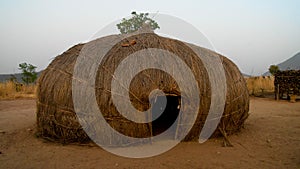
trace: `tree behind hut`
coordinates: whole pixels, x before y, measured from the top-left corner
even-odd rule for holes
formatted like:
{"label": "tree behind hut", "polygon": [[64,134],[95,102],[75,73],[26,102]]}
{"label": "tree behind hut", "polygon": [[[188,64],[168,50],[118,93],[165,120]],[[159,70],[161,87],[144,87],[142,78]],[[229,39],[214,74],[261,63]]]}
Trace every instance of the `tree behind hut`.
{"label": "tree behind hut", "polygon": [[36,81],[37,77],[37,72],[35,70],[37,67],[31,64],[28,64],[24,62],[24,63],[19,64],[19,70],[23,71],[22,72],[22,81],[27,84],[34,83]]}
{"label": "tree behind hut", "polygon": [[280,71],[279,67],[275,65],[271,65],[269,68],[269,72],[274,76],[278,71]]}
{"label": "tree behind hut", "polygon": [[149,17],[149,13],[143,13],[137,14],[135,11],[131,13],[132,17],[130,19],[126,19],[124,17],[121,22],[122,23],[120,23],[116,25],[119,30],[121,33],[122,34],[126,34],[131,33],[136,31],[140,28],[141,28],[144,23],[149,24],[149,25],[152,30],[158,29],[160,28],[157,22],[150,18]]}

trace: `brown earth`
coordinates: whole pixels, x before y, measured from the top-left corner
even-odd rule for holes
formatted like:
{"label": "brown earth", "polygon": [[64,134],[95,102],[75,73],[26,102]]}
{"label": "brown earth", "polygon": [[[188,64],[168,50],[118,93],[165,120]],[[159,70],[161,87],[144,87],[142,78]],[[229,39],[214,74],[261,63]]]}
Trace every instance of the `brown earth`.
{"label": "brown earth", "polygon": [[233,145],[233,147],[222,147],[223,138],[212,139],[202,144],[195,142],[187,142],[181,143],[174,148],[167,152],[158,156],[144,159],[132,159],[120,157],[109,153],[100,148],[95,146],[69,145],[63,145],[46,141],[35,136],[35,100],[24,100],[0,101],[0,168],[103,168],[191,168],[296,168],[300,169],[300,102],[294,103],[290,103],[286,101],[274,101],[273,99],[259,98],[251,98],[250,109],[250,115],[245,124],[245,128],[238,134],[229,136],[229,140]]}

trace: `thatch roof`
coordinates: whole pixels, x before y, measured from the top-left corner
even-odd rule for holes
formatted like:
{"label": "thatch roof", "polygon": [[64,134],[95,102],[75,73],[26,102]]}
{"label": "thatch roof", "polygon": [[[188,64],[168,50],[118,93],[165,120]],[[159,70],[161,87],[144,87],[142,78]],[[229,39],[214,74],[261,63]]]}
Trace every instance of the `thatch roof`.
{"label": "thatch roof", "polygon": [[[130,36],[117,43],[113,47],[105,56],[97,70],[95,84],[94,88],[98,106],[107,122],[116,130],[128,136],[138,138],[149,137],[153,136],[151,127],[151,123],[135,123],[122,116],[117,110],[112,101],[111,90],[111,83],[113,79],[113,75],[119,64],[129,55],[140,50],[150,48],[162,49],[168,51],[177,55],[186,63],[193,73],[199,89],[200,106],[196,120],[185,140],[194,140],[198,139],[210,109],[212,94],[212,88],[209,80],[209,73],[205,67],[203,61],[195,53],[191,48],[196,49],[203,57],[212,58],[220,58],[222,64],[225,72],[227,90],[224,112],[218,127],[214,134],[217,135],[221,132],[231,134],[240,130],[248,116],[249,104],[249,96],[245,81],[242,75],[235,64],[225,57],[210,50],[195,46],[176,40],[162,37],[152,33],[145,33],[136,35]],[[81,142],[88,141],[89,138],[80,125],[74,109],[72,94],[72,83],[74,66],[79,55],[85,44],[80,44],[74,46],[62,54],[56,57],[43,73],[39,79],[38,86],[37,119],[38,130],[43,137],[48,137],[65,142]],[[130,83],[130,90],[129,95],[132,105],[142,112],[150,108],[149,95],[151,91],[158,88],[168,95],[184,97],[185,93],[181,93],[177,83],[171,76],[164,72],[152,69],[147,69],[137,74]],[[96,44],[102,42],[108,41],[119,36],[119,34],[98,39],[90,43]],[[111,144],[121,144],[127,140],[110,140]],[[126,47],[126,43],[135,42],[130,47]],[[179,74],[181,70],[177,70]],[[220,69],[216,66],[215,69]],[[218,89],[215,86],[214,90]]]}

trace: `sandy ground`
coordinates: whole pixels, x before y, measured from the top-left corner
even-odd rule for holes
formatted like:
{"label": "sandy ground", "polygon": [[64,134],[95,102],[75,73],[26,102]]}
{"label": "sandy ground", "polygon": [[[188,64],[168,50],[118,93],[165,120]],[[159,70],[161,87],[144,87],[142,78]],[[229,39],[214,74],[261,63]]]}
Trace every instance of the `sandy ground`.
{"label": "sandy ground", "polygon": [[300,102],[294,103],[290,103],[286,101],[275,101],[271,99],[255,98],[251,98],[250,116],[246,122],[245,127],[241,132],[235,135],[229,136],[229,139],[234,146],[232,147],[222,147],[223,138],[212,139],[202,144],[195,142],[187,142],[181,143],[171,150],[165,153],[155,157],[143,159],[132,159],[120,157],[109,153],[100,148],[95,146],[63,145],[56,143],[52,143],[35,137],[35,100],[27,100],[0,101],[0,168],[88,168],[125,168],[129,169],[134,168],[238,168],[300,168]]}

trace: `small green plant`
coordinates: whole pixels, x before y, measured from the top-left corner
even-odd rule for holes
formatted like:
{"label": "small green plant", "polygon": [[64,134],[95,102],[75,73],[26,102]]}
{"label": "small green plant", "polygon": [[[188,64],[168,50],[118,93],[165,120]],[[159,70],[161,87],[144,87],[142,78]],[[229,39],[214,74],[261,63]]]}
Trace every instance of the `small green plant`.
{"label": "small green plant", "polygon": [[27,84],[34,83],[36,81],[37,77],[37,72],[34,70],[38,67],[31,65],[33,64],[28,64],[24,62],[24,63],[19,64],[19,70],[23,71],[22,72],[22,81]]}
{"label": "small green plant", "polygon": [[149,13],[142,13],[138,14],[134,11],[130,14],[132,14],[132,17],[129,19],[127,19],[123,18],[121,22],[122,23],[120,23],[116,25],[119,30],[121,33],[122,34],[126,34],[131,33],[136,31],[144,25],[142,24],[146,24],[145,23],[149,25],[152,30],[158,29],[160,28],[157,22],[150,18],[149,17]]}

